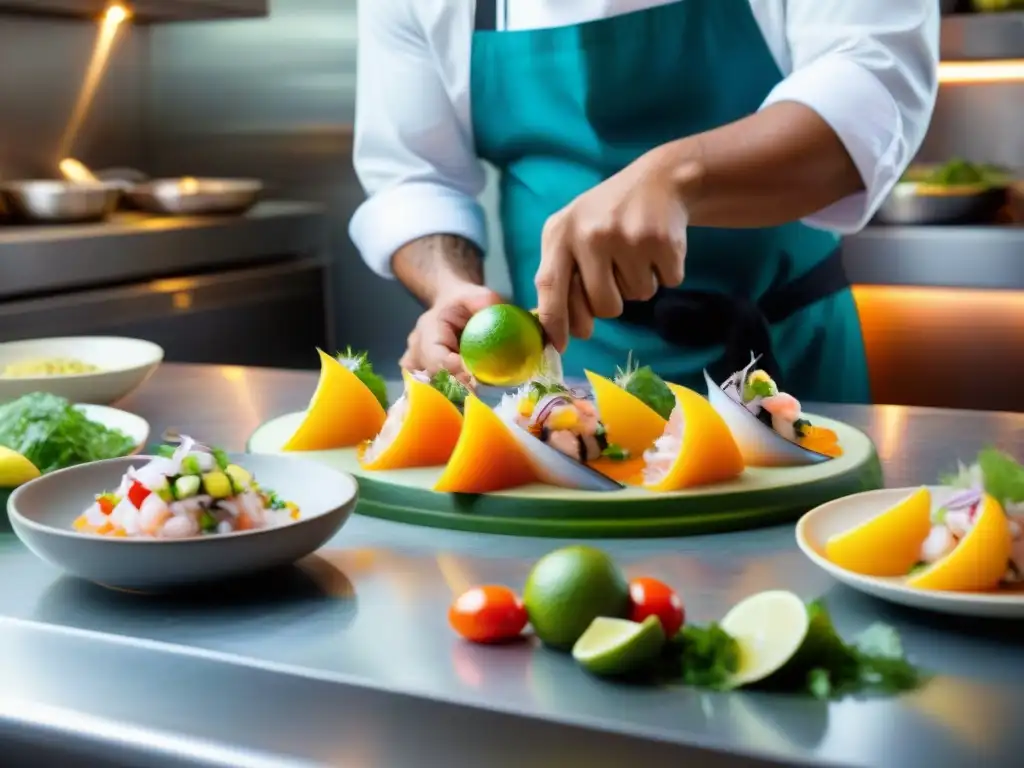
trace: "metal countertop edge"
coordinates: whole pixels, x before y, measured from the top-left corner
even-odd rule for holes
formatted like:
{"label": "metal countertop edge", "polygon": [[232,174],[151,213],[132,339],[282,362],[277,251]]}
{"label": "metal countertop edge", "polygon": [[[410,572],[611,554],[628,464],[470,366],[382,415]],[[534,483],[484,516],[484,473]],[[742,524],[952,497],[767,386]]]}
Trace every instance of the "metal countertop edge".
{"label": "metal countertop edge", "polygon": [[[53,625],[34,620],[0,616],[0,632],[9,627],[71,638],[76,637],[101,644],[125,646],[139,650],[250,669],[265,673],[377,692],[382,694],[442,704],[552,725],[584,729],[756,761],[768,765],[779,765],[777,755],[745,748],[736,748],[712,739],[632,725],[624,728],[603,720],[546,713],[542,716],[493,703],[431,694],[421,691],[404,689],[345,674],[326,672],[301,666],[268,661],[231,653],[167,642],[65,626]],[[22,708],[27,702],[38,710],[56,712],[72,712],[77,719],[88,718],[107,723],[112,721],[69,709],[43,704],[21,697],[10,697],[0,692],[0,723],[22,724],[83,736],[103,745],[117,744],[180,759],[184,755],[199,766],[252,766],[256,768],[308,768],[319,764],[274,756],[269,763],[267,754],[196,738],[186,733],[177,733],[141,726],[116,724],[121,731],[131,730],[138,735],[135,739],[102,737],[92,732],[67,727],[50,720],[13,715],[5,702],[15,701]],[[823,764],[808,758],[787,755],[786,766],[818,766]],[[224,762],[222,756],[253,757],[257,762]]]}

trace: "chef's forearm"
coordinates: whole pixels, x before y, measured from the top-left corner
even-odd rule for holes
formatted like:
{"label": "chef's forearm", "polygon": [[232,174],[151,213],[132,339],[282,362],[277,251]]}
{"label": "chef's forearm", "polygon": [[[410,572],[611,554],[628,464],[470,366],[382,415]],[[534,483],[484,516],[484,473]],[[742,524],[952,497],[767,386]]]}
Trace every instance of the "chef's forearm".
{"label": "chef's forearm", "polygon": [[719,128],[661,146],[646,158],[670,174],[688,210],[690,225],[717,227],[759,227],[774,226],[804,218],[864,188],[860,174],[838,136],[816,112],[798,102],[783,102],[771,106],[751,116]]}
{"label": "chef's forearm", "polygon": [[484,281],[482,258],[479,248],[470,241],[455,235],[440,234],[427,236],[410,242],[396,252],[392,260],[392,270],[396,277],[425,305],[432,306],[440,295],[450,288],[466,283],[481,285]]}

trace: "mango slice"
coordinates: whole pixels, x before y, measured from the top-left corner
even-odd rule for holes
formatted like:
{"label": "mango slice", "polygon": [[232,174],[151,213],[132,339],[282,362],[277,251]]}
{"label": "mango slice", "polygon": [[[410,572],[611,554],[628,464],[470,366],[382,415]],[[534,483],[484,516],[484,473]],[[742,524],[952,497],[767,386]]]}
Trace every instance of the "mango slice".
{"label": "mango slice", "polygon": [[449,460],[461,433],[463,418],[459,409],[430,384],[417,380],[406,372],[405,377],[407,403],[404,419],[398,432],[390,444],[371,461],[364,463],[362,451],[359,458],[362,468],[369,470],[382,470],[443,465]]}
{"label": "mango slice", "polygon": [[493,492],[536,482],[538,478],[531,462],[517,440],[497,414],[477,397],[470,395],[466,399],[461,433],[445,469],[433,489],[438,492],[479,494]]}
{"label": "mango slice", "polygon": [[318,349],[321,362],[320,378],[303,421],[281,450],[288,451],[313,451],[355,446],[376,436],[384,424],[386,412],[368,388],[347,368],[332,356]]}
{"label": "mango slice", "polygon": [[1012,538],[1008,519],[1000,504],[994,498],[985,494],[976,515],[974,526],[948,555],[910,577],[906,583],[909,587],[927,590],[948,591],[986,591],[996,589],[1006,572],[1012,546]]}
{"label": "mango slice", "polygon": [[609,442],[617,445],[627,450],[631,456],[638,457],[651,446],[663,432],[667,422],[660,415],[639,399],[610,380],[589,371],[584,371],[593,390],[600,417],[606,429]]}
{"label": "mango slice", "polygon": [[850,572],[868,576],[889,577],[905,575],[920,558],[921,548],[931,529],[931,494],[927,488],[922,487],[900,502],[852,528],[829,538],[825,546],[825,555],[832,562]]}
{"label": "mango slice", "polygon": [[704,397],[684,387],[670,383],[668,385],[676,397],[677,407],[681,409],[683,421],[681,447],[668,472],[659,482],[645,485],[650,491],[675,491],[698,486],[724,482],[740,475],[745,467],[742,455],[726,422]]}

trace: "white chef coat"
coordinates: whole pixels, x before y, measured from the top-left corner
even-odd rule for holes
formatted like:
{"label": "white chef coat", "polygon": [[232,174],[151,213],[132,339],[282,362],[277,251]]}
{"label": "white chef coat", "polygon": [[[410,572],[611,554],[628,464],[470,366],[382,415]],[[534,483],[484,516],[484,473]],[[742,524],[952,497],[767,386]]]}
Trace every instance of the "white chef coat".
{"label": "white chef coat", "polygon": [[[420,237],[441,233],[459,235],[487,250],[485,215],[477,199],[485,185],[485,172],[474,151],[469,75],[475,0],[358,0],[358,61],[354,161],[357,174],[369,197],[355,212],[349,232],[367,264],[381,276],[391,277],[390,259],[400,247]],[[940,12],[937,0],[749,0],[755,19],[785,79],[770,92],[761,108],[783,101],[799,102],[813,109],[837,132],[861,175],[865,189],[806,218],[808,225],[845,234],[856,232],[867,223],[918,150],[924,138],[936,99]],[[500,26],[510,31],[554,27],[619,15],[679,0],[503,0],[497,11]]]}

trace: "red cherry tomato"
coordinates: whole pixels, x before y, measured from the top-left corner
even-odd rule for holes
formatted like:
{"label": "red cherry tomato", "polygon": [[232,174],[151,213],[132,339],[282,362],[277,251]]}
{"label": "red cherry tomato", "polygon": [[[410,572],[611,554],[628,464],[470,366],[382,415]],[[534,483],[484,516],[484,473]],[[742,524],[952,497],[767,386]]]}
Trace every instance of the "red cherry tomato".
{"label": "red cherry tomato", "polygon": [[652,578],[642,577],[630,581],[631,612],[630,619],[635,622],[641,622],[653,614],[659,618],[667,637],[675,635],[683,625],[685,617],[684,607],[677,593],[664,583]]}
{"label": "red cherry tomato", "polygon": [[454,630],[463,637],[473,642],[490,643],[513,639],[520,635],[528,620],[526,610],[514,592],[507,587],[491,585],[473,588],[459,596],[452,604],[449,610],[449,622]]}
{"label": "red cherry tomato", "polygon": [[142,503],[150,494],[150,490],[136,481],[133,482],[129,489],[127,496],[129,500],[137,509],[141,509]]}

